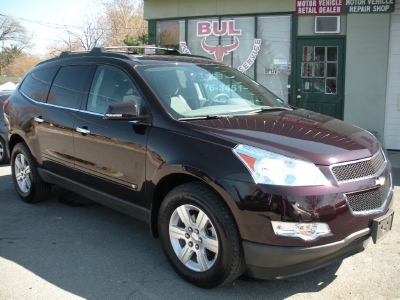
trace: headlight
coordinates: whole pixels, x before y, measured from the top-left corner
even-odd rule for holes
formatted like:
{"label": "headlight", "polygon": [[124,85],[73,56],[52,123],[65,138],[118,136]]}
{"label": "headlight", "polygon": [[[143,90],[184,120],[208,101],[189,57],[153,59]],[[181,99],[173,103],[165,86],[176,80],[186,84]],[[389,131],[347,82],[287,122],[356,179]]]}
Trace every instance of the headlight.
{"label": "headlight", "polygon": [[322,173],[314,164],[304,161],[291,158],[261,149],[245,145],[238,145],[233,150],[233,151],[249,170],[256,183],[276,185],[287,186],[318,186],[323,185],[327,186],[331,184]]}
{"label": "headlight", "polygon": [[274,231],[276,235],[291,237],[298,237],[306,241],[311,241],[317,239],[318,237],[332,235],[329,225],[325,223],[293,223],[287,222],[271,221],[272,226]]}

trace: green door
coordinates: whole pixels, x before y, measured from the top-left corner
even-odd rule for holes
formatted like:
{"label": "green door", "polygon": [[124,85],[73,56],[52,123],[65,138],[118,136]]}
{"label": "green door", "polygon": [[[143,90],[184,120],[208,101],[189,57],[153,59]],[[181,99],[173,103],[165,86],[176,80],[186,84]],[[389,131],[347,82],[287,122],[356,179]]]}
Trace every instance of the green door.
{"label": "green door", "polygon": [[328,115],[339,119],[343,119],[344,95],[343,87],[344,61],[344,39],[327,39],[320,38],[316,39],[297,39],[296,63],[295,74],[294,105],[298,107]]}

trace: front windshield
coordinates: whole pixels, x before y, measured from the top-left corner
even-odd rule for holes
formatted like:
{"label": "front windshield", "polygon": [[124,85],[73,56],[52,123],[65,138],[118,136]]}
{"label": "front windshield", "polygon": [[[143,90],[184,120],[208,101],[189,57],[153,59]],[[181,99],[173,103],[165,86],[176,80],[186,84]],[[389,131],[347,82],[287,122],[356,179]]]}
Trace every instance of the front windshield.
{"label": "front windshield", "polygon": [[169,64],[161,66],[138,66],[137,70],[149,85],[172,116],[178,119],[207,117],[225,115],[234,115],[246,113],[253,113],[271,109],[291,109],[282,100],[264,87],[231,67],[214,64],[195,65],[191,64]]}

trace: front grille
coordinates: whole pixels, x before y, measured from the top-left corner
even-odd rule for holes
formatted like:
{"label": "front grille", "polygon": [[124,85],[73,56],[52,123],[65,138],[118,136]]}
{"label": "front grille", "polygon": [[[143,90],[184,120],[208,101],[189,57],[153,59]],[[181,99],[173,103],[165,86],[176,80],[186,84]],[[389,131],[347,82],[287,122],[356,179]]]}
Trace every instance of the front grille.
{"label": "front grille", "polygon": [[336,178],[338,182],[350,181],[368,177],[370,177],[378,173],[384,166],[386,161],[383,155],[382,151],[377,152],[372,158],[341,164],[335,165],[331,167],[331,169]]}
{"label": "front grille", "polygon": [[385,184],[382,186],[368,190],[353,193],[345,195],[347,199],[348,204],[353,212],[354,213],[364,213],[373,211],[382,210],[385,204],[389,194],[391,190],[391,177],[389,176],[386,180]]}

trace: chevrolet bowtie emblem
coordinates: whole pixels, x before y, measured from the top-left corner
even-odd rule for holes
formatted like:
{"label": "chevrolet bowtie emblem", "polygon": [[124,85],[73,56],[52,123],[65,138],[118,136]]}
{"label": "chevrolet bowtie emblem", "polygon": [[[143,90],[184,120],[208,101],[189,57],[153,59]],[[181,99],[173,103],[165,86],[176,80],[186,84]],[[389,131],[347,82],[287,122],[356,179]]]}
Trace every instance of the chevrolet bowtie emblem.
{"label": "chevrolet bowtie emblem", "polygon": [[378,176],[375,180],[375,184],[381,186],[383,186],[385,184],[386,180],[387,179],[383,176],[379,177]]}

